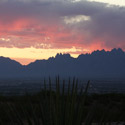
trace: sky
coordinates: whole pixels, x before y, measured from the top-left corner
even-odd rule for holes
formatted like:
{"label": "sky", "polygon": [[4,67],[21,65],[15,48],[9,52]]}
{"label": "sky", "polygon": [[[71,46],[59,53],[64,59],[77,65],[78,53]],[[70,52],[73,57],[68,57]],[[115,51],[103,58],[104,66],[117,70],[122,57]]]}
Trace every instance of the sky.
{"label": "sky", "polygon": [[95,50],[102,50],[100,49],[110,50],[114,48],[121,48],[125,51],[125,0],[118,0],[120,1],[114,0],[1,0],[0,3],[0,56],[8,57],[14,59],[18,61],[22,64],[25,65],[37,59],[47,59],[50,57],[54,56],[58,53],[70,53],[72,57],[76,57],[82,53],[90,53]]}

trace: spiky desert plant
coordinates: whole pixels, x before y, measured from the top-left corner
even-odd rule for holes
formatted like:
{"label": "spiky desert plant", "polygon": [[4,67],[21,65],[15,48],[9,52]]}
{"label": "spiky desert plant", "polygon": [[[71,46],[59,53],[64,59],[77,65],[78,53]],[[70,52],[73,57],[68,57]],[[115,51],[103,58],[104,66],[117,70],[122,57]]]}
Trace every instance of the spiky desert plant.
{"label": "spiky desert plant", "polygon": [[[55,82],[51,80],[51,77],[47,80],[44,79],[43,85],[44,85],[42,90],[38,93],[34,95],[27,94],[23,96],[5,97],[2,96],[0,100],[0,125],[13,125],[17,124],[20,125],[82,125],[83,122],[84,124],[85,125],[90,125],[95,122],[96,123],[101,124],[99,125],[110,123],[113,121],[117,122],[118,121],[124,121],[124,104],[125,95],[119,95],[118,97],[118,94],[114,95],[108,94],[100,95],[88,95],[88,90],[90,82],[89,80],[86,86],[87,87],[81,87],[79,90],[79,84],[78,79],[73,78],[68,80],[69,81],[61,80],[58,76],[55,81]],[[118,101],[119,102],[114,104],[114,99]],[[122,108],[117,108],[120,107]]]}
{"label": "spiky desert plant", "polygon": [[56,80],[56,88],[55,92],[52,88],[52,82],[50,78],[49,79],[49,89],[46,89],[46,85],[47,86],[45,79],[44,82],[44,87],[46,91],[44,96],[45,100],[41,100],[41,104],[40,102],[42,109],[41,107],[41,111],[43,118],[42,116],[42,121],[44,121],[44,125],[80,125],[82,124],[83,120],[84,105],[85,99],[89,85],[90,81],[89,80],[85,89],[81,88],[81,91],[78,90],[78,79],[73,78],[72,84],[70,79],[69,78],[68,85],[68,89],[66,89],[66,84],[64,79],[61,87],[61,85],[59,77],[57,77]]}
{"label": "spiky desert plant", "polygon": [[[37,94],[33,96],[27,94],[26,97],[26,102],[16,101],[17,102],[6,103],[6,107],[8,107],[8,111],[7,109],[5,109],[6,115],[7,113],[11,124],[15,124],[16,123],[20,125],[26,125],[24,124],[31,125],[82,125],[83,119],[84,108],[84,104],[88,89],[90,81],[88,81],[86,88],[83,88],[83,86],[79,92],[78,85],[78,79],[73,78],[73,80],[70,79],[70,77],[67,84],[65,80],[63,80],[62,84],[59,77],[59,75],[56,79],[55,83],[51,84],[53,83],[52,82],[51,78],[49,78],[48,83],[44,78],[44,87],[39,94]],[[56,89],[53,89],[53,86],[51,86],[54,84],[56,87]],[[0,122],[2,123],[2,121],[0,118]],[[33,100],[34,98],[35,100],[35,101]]]}

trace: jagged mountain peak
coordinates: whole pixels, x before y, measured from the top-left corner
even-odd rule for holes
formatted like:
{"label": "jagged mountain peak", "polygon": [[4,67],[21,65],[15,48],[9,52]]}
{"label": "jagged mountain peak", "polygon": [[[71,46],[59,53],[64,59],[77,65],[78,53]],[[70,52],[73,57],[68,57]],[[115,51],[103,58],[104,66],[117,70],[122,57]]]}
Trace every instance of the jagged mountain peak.
{"label": "jagged mountain peak", "polygon": [[91,55],[101,55],[106,53],[107,52],[103,49],[104,50],[97,50],[92,52]]}
{"label": "jagged mountain peak", "polygon": [[58,54],[54,57],[57,58],[70,58],[71,57],[70,54],[66,53],[68,54],[56,53]]}
{"label": "jagged mountain peak", "polygon": [[18,62],[16,61],[7,57],[0,56],[0,63],[6,64],[10,64],[9,63],[18,65],[23,66]]}
{"label": "jagged mountain peak", "polygon": [[71,54],[65,54],[59,53],[54,57],[50,57],[49,59],[45,60],[36,60],[36,61],[29,64],[30,65],[23,66],[17,62],[8,58],[0,57],[0,69],[1,67],[0,73],[0,77],[35,77],[54,76],[58,75],[65,76],[88,77],[103,77],[120,77],[124,78],[125,74],[125,53],[122,49],[118,48],[118,49],[115,48],[110,51],[100,50],[98,50],[91,53],[93,54],[80,54],[78,58],[74,58],[69,55]]}
{"label": "jagged mountain peak", "polygon": [[125,52],[120,48],[117,49],[115,48],[111,50],[111,53],[120,54],[124,54]]}

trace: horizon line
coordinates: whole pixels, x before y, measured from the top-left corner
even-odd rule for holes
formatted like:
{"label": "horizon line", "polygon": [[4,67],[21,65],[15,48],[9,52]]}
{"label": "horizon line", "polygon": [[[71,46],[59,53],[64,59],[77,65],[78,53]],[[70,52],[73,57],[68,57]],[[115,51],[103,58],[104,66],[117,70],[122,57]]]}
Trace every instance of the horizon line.
{"label": "horizon line", "polygon": [[[42,58],[44,59],[40,58],[42,59],[38,59],[24,58],[15,58],[11,57],[1,56],[0,57],[7,58],[8,58],[15,61],[23,66],[26,66],[38,60],[47,60],[51,58],[56,58],[57,55],[69,55],[67,54],[71,55],[69,56],[76,59],[81,55],[90,55],[95,52],[99,51],[100,53],[102,51],[107,52],[111,52],[113,50],[119,50],[119,49],[123,51],[124,53],[125,51],[125,50],[121,48],[114,48],[110,50],[101,49],[101,50],[98,49],[93,51],[89,53],[86,52],[86,53],[77,54],[79,55],[77,57],[73,57],[71,53],[62,53],[60,52],[61,53],[56,53],[56,55],[55,56],[51,56],[46,59]],[[25,64],[22,63],[18,60],[31,60],[29,63]]]}

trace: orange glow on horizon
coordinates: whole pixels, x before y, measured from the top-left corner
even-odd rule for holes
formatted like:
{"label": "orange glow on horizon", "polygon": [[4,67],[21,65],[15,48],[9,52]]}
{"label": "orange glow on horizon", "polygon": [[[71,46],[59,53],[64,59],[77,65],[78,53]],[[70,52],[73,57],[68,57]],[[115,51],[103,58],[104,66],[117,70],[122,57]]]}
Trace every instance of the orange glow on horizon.
{"label": "orange glow on horizon", "polygon": [[[21,49],[17,48],[2,48],[1,46],[0,51],[0,56],[8,57],[17,61],[23,65],[26,65],[30,63],[35,61],[36,60],[48,59],[50,57],[55,57],[57,53],[69,53],[72,57],[76,58],[81,54],[90,53],[95,50],[98,50],[93,48],[92,49],[94,50],[78,48],[73,47],[69,49],[44,49],[28,48]],[[111,49],[105,49],[106,51]],[[100,50],[102,49],[97,49]]]}
{"label": "orange glow on horizon", "polygon": [[22,64],[25,65],[35,60],[40,59],[48,59],[49,57],[56,56],[57,53],[70,53],[73,57],[77,57],[80,54],[85,52],[83,51],[87,51],[83,49],[78,49],[74,47],[67,49],[39,49],[31,47],[32,48],[26,48],[22,49],[16,48],[10,48],[0,47],[0,56],[8,57],[12,59],[14,59],[18,61]]}
{"label": "orange glow on horizon", "polygon": [[[89,40],[89,35],[87,34],[81,33],[71,29],[72,28],[67,28],[67,27],[57,23],[58,24],[51,24],[47,25],[44,21],[41,23],[32,19],[27,19],[23,18],[25,19],[19,19],[15,21],[11,24],[5,24],[0,22],[0,56],[8,57],[17,61],[24,65],[26,65],[38,59],[47,59],[50,57],[54,56],[58,53],[68,53],[73,57],[77,57],[81,54],[90,53],[95,50],[100,50],[105,49],[106,51],[112,49],[112,47],[108,48],[103,40],[103,38],[96,38],[91,40],[91,37]],[[87,37],[88,39],[85,38]]]}
{"label": "orange glow on horizon", "polygon": [[16,61],[23,65],[27,65],[30,64],[30,63],[35,61],[37,59],[33,59],[23,58],[11,58],[11,59]]}

